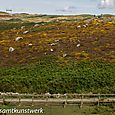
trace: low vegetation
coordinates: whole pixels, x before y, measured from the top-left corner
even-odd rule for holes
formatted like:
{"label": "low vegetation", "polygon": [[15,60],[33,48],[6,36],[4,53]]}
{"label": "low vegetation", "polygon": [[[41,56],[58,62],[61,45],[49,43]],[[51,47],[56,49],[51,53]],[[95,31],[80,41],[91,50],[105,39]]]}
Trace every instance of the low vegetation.
{"label": "low vegetation", "polygon": [[[90,93],[88,92],[97,93],[115,93],[115,73],[114,69],[115,65],[115,55],[114,46],[115,38],[114,40],[115,32],[115,22],[114,17],[94,18],[90,17],[81,16],[82,18],[78,20],[74,18],[72,19],[63,19],[65,20],[59,19],[47,22],[39,22],[39,23],[23,21],[23,20],[19,18],[12,19],[5,21],[0,21],[0,86],[0,92],[8,92],[31,93],[43,93],[47,92],[54,93]],[[13,49],[12,51],[9,51],[9,47]],[[17,37],[22,39],[20,40],[16,40]]]}
{"label": "low vegetation", "polygon": [[65,64],[65,62],[61,61],[56,61],[59,60],[50,56],[38,60],[37,63],[32,64],[24,66],[14,67],[10,67],[0,68],[0,85],[1,83],[0,91],[5,92],[11,92],[30,93],[43,93],[47,92],[54,93],[86,93],[90,92],[95,93],[115,93],[114,86],[115,88],[115,76],[114,78],[115,73],[114,69],[115,63],[106,63],[99,61],[81,61],[79,62],[71,61]]}

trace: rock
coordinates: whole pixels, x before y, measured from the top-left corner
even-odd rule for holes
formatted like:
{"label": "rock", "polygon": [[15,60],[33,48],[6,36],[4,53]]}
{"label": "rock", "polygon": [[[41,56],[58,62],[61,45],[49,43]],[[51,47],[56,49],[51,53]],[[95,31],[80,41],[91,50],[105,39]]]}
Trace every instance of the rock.
{"label": "rock", "polygon": [[9,50],[9,52],[13,52],[15,49],[12,47],[10,47]]}
{"label": "rock", "polygon": [[16,37],[15,41],[18,41],[23,39],[23,37]]}

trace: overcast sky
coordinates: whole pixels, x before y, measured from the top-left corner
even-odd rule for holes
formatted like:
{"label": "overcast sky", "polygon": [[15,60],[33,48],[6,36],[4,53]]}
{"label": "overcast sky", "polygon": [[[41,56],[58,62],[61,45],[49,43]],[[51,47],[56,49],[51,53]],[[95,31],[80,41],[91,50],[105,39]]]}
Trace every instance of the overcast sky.
{"label": "overcast sky", "polygon": [[115,14],[115,0],[0,0],[0,11],[5,11],[7,9],[11,9],[14,11],[12,12],[30,13],[47,14],[84,14],[88,13],[93,14],[101,14],[106,13]]}

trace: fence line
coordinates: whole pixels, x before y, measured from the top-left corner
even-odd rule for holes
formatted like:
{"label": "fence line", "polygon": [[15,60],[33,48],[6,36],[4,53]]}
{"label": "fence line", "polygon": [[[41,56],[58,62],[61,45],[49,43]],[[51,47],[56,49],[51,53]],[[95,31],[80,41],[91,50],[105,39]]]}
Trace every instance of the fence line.
{"label": "fence line", "polygon": [[94,104],[95,102],[99,107],[100,105],[100,103],[108,103],[115,104],[115,94],[48,94],[50,93],[42,94],[26,94],[10,93],[1,93],[0,96],[0,103],[4,104],[8,102],[13,103],[13,102],[18,103],[19,107],[21,104],[22,103],[29,103],[27,102],[31,103],[32,107],[36,103],[40,104],[41,103],[47,104],[52,103],[54,104],[59,103],[64,105],[64,107],[68,105],[76,105],[76,104],[80,106],[82,108],[84,104],[88,104],[90,103]]}

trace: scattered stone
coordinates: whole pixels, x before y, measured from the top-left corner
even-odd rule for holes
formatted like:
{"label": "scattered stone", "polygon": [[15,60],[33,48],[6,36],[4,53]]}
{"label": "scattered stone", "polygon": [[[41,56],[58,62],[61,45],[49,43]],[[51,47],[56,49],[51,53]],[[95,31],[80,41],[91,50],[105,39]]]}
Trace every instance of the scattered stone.
{"label": "scattered stone", "polygon": [[23,37],[16,37],[15,41],[18,41],[23,39]]}
{"label": "scattered stone", "polygon": [[10,47],[9,50],[9,52],[13,52],[15,49],[12,47]]}

